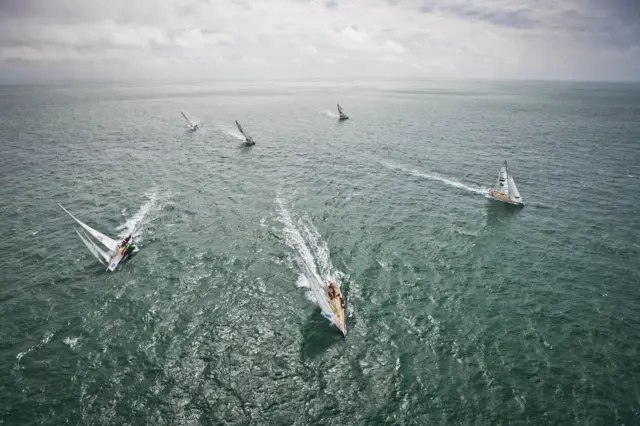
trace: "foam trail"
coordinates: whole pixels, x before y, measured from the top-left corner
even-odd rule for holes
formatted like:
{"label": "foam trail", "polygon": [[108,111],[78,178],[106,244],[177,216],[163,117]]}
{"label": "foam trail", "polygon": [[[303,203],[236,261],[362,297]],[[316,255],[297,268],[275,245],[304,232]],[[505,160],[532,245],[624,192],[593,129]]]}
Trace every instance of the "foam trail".
{"label": "foam trail", "polygon": [[[309,220],[304,221],[298,218],[294,218],[281,199],[277,196],[276,200],[280,208],[281,215],[280,220],[284,225],[285,243],[298,254],[296,259],[303,274],[296,282],[299,287],[308,287],[316,305],[320,307],[323,316],[346,335],[346,330],[329,304],[326,292],[325,282],[331,279],[332,267],[327,246]],[[316,269],[316,260],[321,268]],[[307,293],[307,298],[312,301],[311,296]]]}
{"label": "foam trail", "polygon": [[301,273],[298,278],[296,282],[297,287],[305,290],[305,294],[308,300],[315,304],[318,304],[313,292],[311,290],[310,284],[306,276],[302,273]]}
{"label": "foam trail", "polygon": [[335,113],[327,110],[327,111],[324,112],[324,114],[330,117],[334,118],[338,118],[338,115]]}
{"label": "foam trail", "polygon": [[[302,219],[294,218],[291,213],[286,207],[281,198],[275,198],[280,208],[280,220],[284,225],[285,244],[296,252],[302,273],[297,282],[297,286],[302,288],[311,289],[311,285],[318,285],[324,287],[324,282],[335,279],[332,276],[333,267],[330,260],[327,244],[321,238],[319,233],[308,220],[304,222]],[[317,301],[311,292],[309,292],[308,298],[317,304]]]}
{"label": "foam trail", "polygon": [[150,193],[144,194],[149,198],[148,201],[143,204],[134,215],[127,220],[124,224],[120,225],[117,229],[121,231],[119,235],[122,239],[123,238],[130,234],[133,234],[137,242],[142,241],[142,233],[144,226],[144,220],[150,211],[156,208],[159,197],[157,189],[153,189]]}
{"label": "foam trail", "polygon": [[441,182],[453,187],[465,190],[482,195],[486,195],[487,189],[485,188],[473,187],[452,179],[450,179],[433,174],[424,173],[414,169],[410,169],[400,165],[396,165],[389,163],[385,162],[381,162],[384,166],[390,169],[402,170],[415,176]]}

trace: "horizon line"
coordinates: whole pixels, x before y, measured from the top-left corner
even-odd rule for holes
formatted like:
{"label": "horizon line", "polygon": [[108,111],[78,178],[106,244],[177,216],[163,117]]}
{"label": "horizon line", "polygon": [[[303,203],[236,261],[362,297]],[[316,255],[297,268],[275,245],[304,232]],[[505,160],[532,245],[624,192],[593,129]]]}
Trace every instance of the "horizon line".
{"label": "horizon line", "polygon": [[577,83],[622,84],[640,84],[640,79],[636,80],[580,79],[552,78],[523,78],[513,77],[509,78],[473,77],[398,77],[382,76],[378,77],[370,76],[364,77],[310,77],[306,78],[292,77],[269,77],[265,78],[243,77],[197,78],[155,79],[125,78],[121,79],[113,78],[73,78],[65,79],[59,78],[55,79],[26,81],[0,81],[0,86],[49,86],[73,84],[135,84],[142,85],[165,84],[176,84],[228,82],[293,82],[300,83],[325,82],[345,84],[367,81],[389,81],[398,82],[402,81],[413,82],[468,82],[519,83]]}

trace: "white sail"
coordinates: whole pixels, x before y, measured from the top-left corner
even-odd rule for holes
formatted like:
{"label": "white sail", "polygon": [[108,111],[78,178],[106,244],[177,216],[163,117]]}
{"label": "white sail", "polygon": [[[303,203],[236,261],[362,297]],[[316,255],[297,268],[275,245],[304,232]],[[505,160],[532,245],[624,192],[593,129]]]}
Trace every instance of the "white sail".
{"label": "white sail", "polygon": [[509,194],[508,182],[507,175],[507,169],[506,160],[504,166],[502,166],[500,170],[496,188],[497,191],[508,196]]}
{"label": "white sail", "polygon": [[114,240],[94,229],[85,224],[79,220],[69,212],[60,204],[58,205],[78,223],[92,236],[102,243],[106,247],[111,251],[117,250],[116,249],[119,244]]}
{"label": "white sail", "polygon": [[520,202],[522,201],[521,197],[513,179],[510,173],[508,176],[508,188],[510,197],[515,201]]}
{"label": "white sail", "polygon": [[184,118],[187,122],[191,128],[192,128],[196,127],[194,125],[185,114],[181,111],[181,113]]}
{"label": "white sail", "polygon": [[87,247],[101,263],[105,263],[103,259],[109,264],[110,259],[109,255],[103,251],[86,237],[82,235],[80,231],[74,228],[74,229],[78,235]]}

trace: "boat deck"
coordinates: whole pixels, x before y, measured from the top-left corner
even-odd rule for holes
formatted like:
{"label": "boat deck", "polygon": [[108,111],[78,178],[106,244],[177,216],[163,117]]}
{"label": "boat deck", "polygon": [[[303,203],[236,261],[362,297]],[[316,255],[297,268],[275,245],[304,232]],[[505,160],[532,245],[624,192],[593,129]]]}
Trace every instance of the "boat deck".
{"label": "boat deck", "polygon": [[345,324],[345,316],[344,309],[341,305],[340,299],[344,297],[341,292],[340,288],[337,282],[333,282],[335,290],[335,296],[332,300],[328,294],[328,287],[326,288],[327,296],[329,299],[329,304],[332,310],[337,317],[340,324],[343,329],[346,329]]}

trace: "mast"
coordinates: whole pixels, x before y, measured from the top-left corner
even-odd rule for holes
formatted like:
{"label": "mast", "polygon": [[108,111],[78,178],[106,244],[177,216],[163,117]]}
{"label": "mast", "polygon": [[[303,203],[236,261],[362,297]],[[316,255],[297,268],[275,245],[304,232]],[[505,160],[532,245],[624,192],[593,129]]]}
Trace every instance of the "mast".
{"label": "mast", "polygon": [[509,175],[509,171],[506,159],[504,162],[505,172],[505,176],[508,184]]}
{"label": "mast", "polygon": [[181,113],[184,118],[190,126],[191,127],[193,128],[194,126],[193,124],[185,114],[181,111]]}

